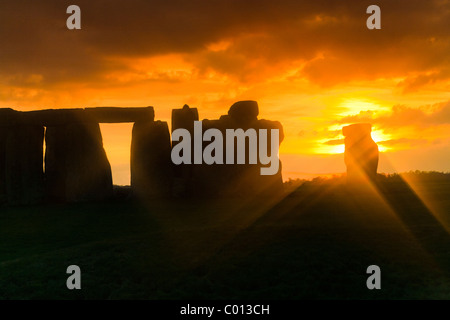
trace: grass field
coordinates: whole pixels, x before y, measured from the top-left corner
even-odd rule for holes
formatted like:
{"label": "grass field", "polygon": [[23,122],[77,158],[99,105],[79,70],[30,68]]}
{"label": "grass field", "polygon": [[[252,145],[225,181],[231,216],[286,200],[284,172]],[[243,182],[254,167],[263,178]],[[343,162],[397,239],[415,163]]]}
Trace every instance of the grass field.
{"label": "grass field", "polygon": [[[318,179],[295,186],[289,182],[285,194],[275,198],[204,200],[197,199],[170,201],[152,200],[142,203],[125,200],[67,205],[59,204],[24,207],[0,208],[0,299],[450,299],[450,174],[412,173],[402,179],[398,175],[381,177],[377,189],[348,187],[342,178]],[[67,267],[74,264],[81,268],[82,290],[66,289]],[[381,269],[381,290],[367,290],[368,265],[378,265]]]}

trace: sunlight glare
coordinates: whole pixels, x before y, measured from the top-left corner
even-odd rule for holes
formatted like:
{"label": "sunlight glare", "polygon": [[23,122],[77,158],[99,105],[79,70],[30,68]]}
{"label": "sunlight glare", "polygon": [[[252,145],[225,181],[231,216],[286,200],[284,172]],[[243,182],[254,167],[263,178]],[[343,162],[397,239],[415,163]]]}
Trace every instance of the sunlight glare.
{"label": "sunlight glare", "polygon": [[358,114],[362,111],[375,110],[380,110],[381,106],[380,105],[366,100],[360,99],[351,98],[349,99],[345,99],[339,106],[346,109],[347,110],[343,112],[339,114],[339,115],[344,117]]}

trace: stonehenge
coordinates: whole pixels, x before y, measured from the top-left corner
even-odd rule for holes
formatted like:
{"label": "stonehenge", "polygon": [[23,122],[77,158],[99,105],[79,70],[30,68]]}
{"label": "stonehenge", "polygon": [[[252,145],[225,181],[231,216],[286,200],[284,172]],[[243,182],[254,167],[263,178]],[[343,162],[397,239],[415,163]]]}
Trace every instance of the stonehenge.
{"label": "stonehenge", "polygon": [[[48,201],[76,202],[102,200],[112,196],[113,191],[111,167],[104,150],[99,123],[136,122],[154,123],[154,112],[152,107],[142,108],[125,108],[103,107],[101,108],[40,110],[25,112],[16,111],[11,109],[0,109],[0,204],[25,205]],[[44,145],[45,139],[45,154],[43,149]]]}
{"label": "stonehenge", "polygon": [[[72,202],[105,200],[113,196],[113,187],[111,167],[104,149],[99,123],[112,123],[133,122],[130,156],[131,188],[133,195],[140,198],[227,196],[239,196],[250,197],[267,194],[272,195],[282,190],[283,186],[281,162],[276,154],[275,174],[261,175],[262,169],[271,166],[261,160],[261,139],[266,139],[266,159],[271,158],[271,144],[278,143],[276,151],[284,139],[283,128],[280,122],[262,119],[258,119],[259,109],[257,101],[240,101],[233,104],[225,114],[216,119],[204,119],[199,121],[199,111],[186,105],[181,108],[172,110],[171,132],[167,122],[155,121],[154,107],[136,108],[122,108],[110,107],[67,109],[52,109],[23,112],[7,108],[0,109],[0,205],[29,205],[45,201]],[[342,127],[345,138],[344,160],[347,167],[348,182],[363,182],[376,179],[379,153],[377,144],[371,139],[371,124],[359,123]],[[191,141],[191,162],[178,164],[173,162],[172,153],[180,141],[171,136],[175,130],[182,129],[194,136],[199,125],[204,132],[210,129],[223,137],[219,148],[215,136],[200,140],[199,145]],[[205,163],[194,161],[194,155],[199,152],[203,154],[207,149],[215,159],[218,153],[225,161]],[[242,133],[241,137],[228,135],[230,131]],[[250,148],[250,140],[258,142]],[[273,132],[278,133],[278,142],[276,136],[272,136]],[[236,161],[239,154],[241,162]]]}
{"label": "stonehenge", "polygon": [[344,159],[347,169],[347,178],[349,183],[359,183],[368,179],[372,181],[375,181],[377,173],[379,154],[378,145],[372,140],[371,133],[371,124],[367,123],[357,123],[359,124],[354,124],[343,127],[342,131],[345,138],[345,146]]}
{"label": "stonehenge", "polygon": [[[175,165],[171,159],[171,152],[177,141],[172,142],[168,124],[162,121],[155,121],[153,107],[133,108],[101,107],[97,108],[55,109],[28,111],[18,111],[8,108],[0,109],[0,204],[19,205],[28,205],[45,201],[70,202],[93,201],[107,199],[113,195],[111,167],[104,149],[99,123],[133,122],[130,162],[131,184],[133,195],[142,198],[191,196],[249,196],[267,192],[276,192],[282,189],[281,162],[276,158],[280,165],[275,175],[260,175],[260,167],[268,166],[261,163],[224,165],[214,164]],[[280,122],[258,119],[259,109],[256,101],[241,101],[232,105],[227,114],[215,120],[201,120],[205,129],[215,128],[223,132],[228,129],[279,129],[279,145],[283,139],[283,129]],[[181,128],[193,133],[195,121],[199,120],[199,111],[186,105],[180,109],[173,109],[171,131]],[[199,146],[205,149],[212,141]],[[270,146],[270,134],[265,138]],[[227,153],[224,146],[223,154]],[[249,148],[247,142],[245,148]]]}

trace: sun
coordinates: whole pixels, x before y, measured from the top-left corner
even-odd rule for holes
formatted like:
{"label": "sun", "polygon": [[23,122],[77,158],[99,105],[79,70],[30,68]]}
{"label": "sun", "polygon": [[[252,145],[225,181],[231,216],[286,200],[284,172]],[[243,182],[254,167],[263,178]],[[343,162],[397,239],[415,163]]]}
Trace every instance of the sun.
{"label": "sun", "polygon": [[374,142],[377,143],[378,147],[380,152],[385,152],[390,150],[390,148],[385,146],[381,144],[378,142],[390,140],[392,138],[391,135],[386,133],[382,130],[375,127],[372,127],[372,130],[371,135]]}

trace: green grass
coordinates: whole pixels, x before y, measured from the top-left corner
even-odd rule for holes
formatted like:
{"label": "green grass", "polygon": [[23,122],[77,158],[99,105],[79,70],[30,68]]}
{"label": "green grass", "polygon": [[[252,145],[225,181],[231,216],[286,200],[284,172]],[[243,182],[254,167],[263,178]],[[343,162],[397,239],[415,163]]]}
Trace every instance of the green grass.
{"label": "green grass", "polygon": [[[413,174],[416,183],[415,192],[397,176],[382,178],[378,193],[345,187],[341,179],[317,180],[301,184],[284,195],[283,199],[265,199],[186,200],[168,201],[150,200],[144,204],[129,201],[24,207],[0,208],[0,299],[450,299],[450,181],[447,175],[436,176]],[[66,285],[66,268],[73,264],[80,266],[82,274],[82,290],[67,290]],[[366,268],[373,263],[381,268],[381,290],[367,290],[366,285]]]}

